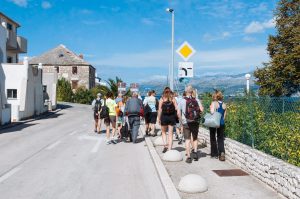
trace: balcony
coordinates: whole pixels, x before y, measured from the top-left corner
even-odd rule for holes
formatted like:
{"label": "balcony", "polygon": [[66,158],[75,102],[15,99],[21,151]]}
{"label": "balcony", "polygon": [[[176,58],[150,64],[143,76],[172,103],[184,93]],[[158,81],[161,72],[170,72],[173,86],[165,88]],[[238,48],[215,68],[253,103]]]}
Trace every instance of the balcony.
{"label": "balcony", "polygon": [[7,30],[7,50],[16,50],[18,48],[17,39],[16,32],[9,30]]}
{"label": "balcony", "polygon": [[17,36],[17,40],[18,50],[17,48],[18,53],[27,53],[27,39],[23,38],[25,37]]}

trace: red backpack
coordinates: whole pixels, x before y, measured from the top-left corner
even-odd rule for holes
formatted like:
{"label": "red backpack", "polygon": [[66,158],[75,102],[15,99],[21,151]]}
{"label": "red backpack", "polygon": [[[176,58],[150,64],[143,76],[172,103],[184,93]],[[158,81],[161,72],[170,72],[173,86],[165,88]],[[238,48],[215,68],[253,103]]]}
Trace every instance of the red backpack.
{"label": "red backpack", "polygon": [[196,99],[192,97],[188,98],[188,97],[183,98],[186,100],[186,107],[185,116],[188,122],[198,122],[200,120],[201,116],[201,112],[200,107]]}

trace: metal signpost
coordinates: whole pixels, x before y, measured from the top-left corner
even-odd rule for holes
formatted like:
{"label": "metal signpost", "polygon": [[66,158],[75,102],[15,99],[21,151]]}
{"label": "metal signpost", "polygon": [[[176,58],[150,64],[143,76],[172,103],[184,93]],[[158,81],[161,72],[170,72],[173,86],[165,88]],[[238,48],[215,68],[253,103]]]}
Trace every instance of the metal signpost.
{"label": "metal signpost", "polygon": [[180,80],[181,83],[182,81],[185,85],[186,86],[189,81],[189,79],[194,77],[193,62],[187,62],[196,52],[196,51],[186,40],[176,51],[179,55],[185,62],[179,62],[178,73],[178,77]]}

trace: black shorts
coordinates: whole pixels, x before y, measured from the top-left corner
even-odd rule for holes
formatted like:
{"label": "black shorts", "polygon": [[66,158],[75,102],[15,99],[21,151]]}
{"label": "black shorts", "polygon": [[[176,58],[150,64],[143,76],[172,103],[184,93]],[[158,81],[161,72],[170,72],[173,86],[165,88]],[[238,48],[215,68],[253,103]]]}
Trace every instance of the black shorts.
{"label": "black shorts", "polygon": [[99,113],[95,112],[94,113],[94,120],[98,120],[99,118]]}
{"label": "black shorts", "polygon": [[145,115],[145,123],[148,124],[150,123],[151,112],[150,112],[146,114]]}
{"label": "black shorts", "polygon": [[166,115],[162,114],[160,120],[161,118],[161,125],[164,126],[172,125],[173,127],[176,123],[176,115],[174,114],[170,115]]}
{"label": "black shorts", "polygon": [[190,140],[191,138],[191,136],[193,136],[193,140],[197,140],[198,138],[199,127],[199,123],[195,122],[191,122],[191,123],[184,124],[183,127],[184,138]]}
{"label": "black shorts", "polygon": [[150,115],[149,119],[149,123],[154,124],[156,124],[157,118],[157,112],[151,112]]}

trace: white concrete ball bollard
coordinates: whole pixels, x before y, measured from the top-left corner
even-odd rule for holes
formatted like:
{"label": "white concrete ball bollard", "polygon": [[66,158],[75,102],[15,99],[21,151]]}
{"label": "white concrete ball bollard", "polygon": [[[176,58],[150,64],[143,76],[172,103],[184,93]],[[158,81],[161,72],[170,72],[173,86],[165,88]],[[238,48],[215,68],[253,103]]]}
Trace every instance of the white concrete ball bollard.
{"label": "white concrete ball bollard", "polygon": [[189,174],[183,177],[182,177],[179,183],[178,188],[181,192],[188,193],[200,193],[204,192],[208,190],[208,188],[206,180],[202,177],[198,175],[194,174]]}
{"label": "white concrete ball bollard", "polygon": [[161,136],[162,135],[162,131],[160,129],[157,133],[157,135]]}
{"label": "white concrete ball bollard", "polygon": [[163,142],[162,136],[157,137],[154,141],[154,145],[157,146],[164,146],[166,143]]}
{"label": "white concrete ball bollard", "polygon": [[164,161],[175,162],[181,161],[183,160],[182,153],[178,152],[180,151],[174,150],[170,150],[168,151],[165,153],[164,153],[162,158]]}

